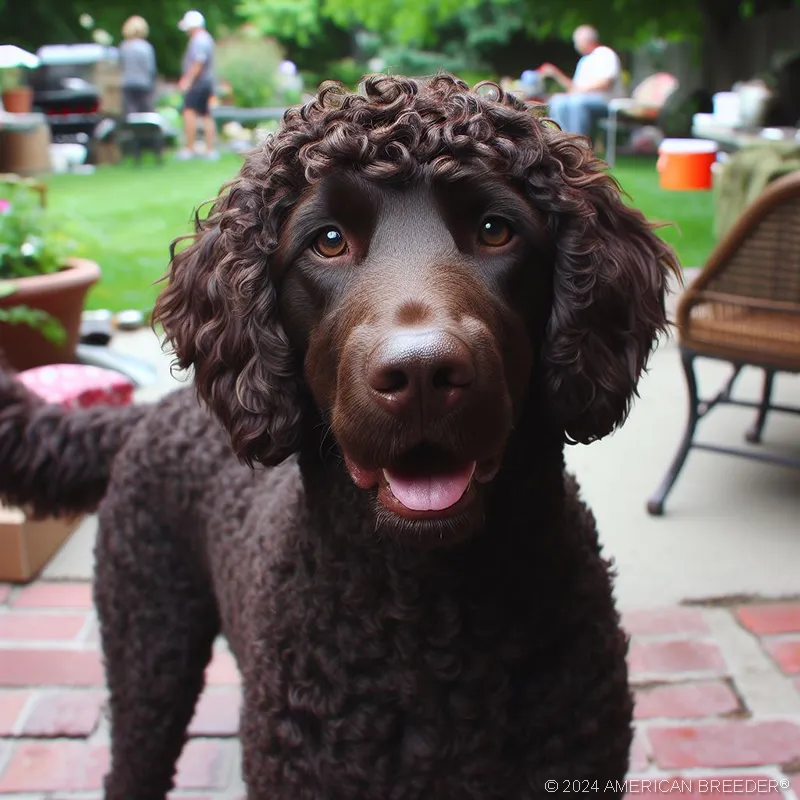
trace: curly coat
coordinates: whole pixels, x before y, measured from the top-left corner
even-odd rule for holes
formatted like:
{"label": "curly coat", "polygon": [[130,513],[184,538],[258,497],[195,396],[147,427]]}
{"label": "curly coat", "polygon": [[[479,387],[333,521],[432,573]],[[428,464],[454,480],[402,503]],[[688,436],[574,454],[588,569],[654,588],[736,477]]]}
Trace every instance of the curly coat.
{"label": "curly coat", "polygon": [[[327,86],[311,104],[288,112],[279,131],[249,157],[183,249],[174,247],[169,279],[155,310],[182,368],[193,368],[195,389],[178,391],[153,408],[73,413],[41,407],[6,375],[0,376],[0,493],[44,512],[88,508],[102,497],[95,589],[110,691],[113,760],[105,795],[112,800],[166,797],[217,633],[226,635],[243,675],[241,736],[248,797],[258,800],[420,799],[527,800],[546,796],[546,781],[592,780],[619,798],[628,763],[632,709],[625,662],[627,643],[614,607],[610,565],[602,558],[594,521],[563,466],[564,441],[589,443],[622,424],[656,338],[666,326],[663,292],[676,259],[591,153],[585,140],[563,133],[492,84],[469,88],[447,75],[425,82],[396,77],[370,77],[357,95]],[[446,389],[461,405],[417,427],[375,405],[372,393],[343,369],[362,363],[352,332],[365,324],[390,337],[412,308],[454,330],[478,368],[474,382]],[[344,443],[374,466],[428,439],[478,461],[493,447],[500,461],[475,492],[473,525],[446,546],[425,546],[437,522],[394,524],[350,466]],[[326,200],[330,180],[350,180],[331,214],[364,196],[362,218],[372,220],[363,259],[321,269],[300,220]],[[493,249],[451,244],[482,194],[519,216],[514,241]],[[407,241],[427,294],[417,296],[390,254]],[[473,418],[488,396],[498,403],[488,434],[455,422]],[[377,243],[384,224],[393,232],[387,257]],[[412,218],[420,235],[396,238]],[[493,366],[491,386],[480,380],[484,363]],[[348,238],[353,254],[360,248],[358,231]]]}

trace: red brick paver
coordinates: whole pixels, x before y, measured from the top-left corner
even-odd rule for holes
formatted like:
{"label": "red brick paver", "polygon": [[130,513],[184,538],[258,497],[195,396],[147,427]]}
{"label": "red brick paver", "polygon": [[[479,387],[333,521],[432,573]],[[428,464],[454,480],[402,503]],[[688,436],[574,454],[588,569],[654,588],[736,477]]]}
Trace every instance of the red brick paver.
{"label": "red brick paver", "polygon": [[19,690],[10,690],[2,689],[0,692],[0,737],[8,737],[14,734],[16,724],[29,701],[31,696],[30,692]]}
{"label": "red brick paver", "polygon": [[[629,669],[636,700],[635,723],[627,797],[665,795],[694,799],[733,800],[734,795],[761,795],[786,800],[790,778],[800,798],[800,755],[800,706],[794,706],[781,716],[760,714],[748,699],[754,674],[740,686],[736,661],[728,665],[707,621],[709,613],[699,607],[639,610],[623,614],[623,624],[631,636]],[[0,585],[0,800],[99,800],[108,757],[104,716],[106,694],[90,588],[87,584],[40,582],[23,588]],[[179,762],[172,800],[241,800],[237,737],[241,698],[240,675],[232,654],[222,645],[216,648],[206,673],[207,687],[200,699],[189,730],[189,741]],[[770,603],[731,607],[728,612],[740,624],[743,641],[754,637],[762,649],[763,668],[790,693],[795,686],[800,699],[800,655],[799,602]],[[776,780],[786,781],[786,787],[769,787]]]}
{"label": "red brick paver", "polygon": [[635,715],[636,719],[662,718],[697,718],[719,716],[741,711],[739,699],[729,685],[721,681],[662,685],[636,690],[636,700]]}
{"label": "red brick paver", "polygon": [[56,691],[42,692],[35,700],[21,727],[20,736],[42,738],[86,738],[96,729],[101,717],[105,701],[105,693],[97,690],[64,690]]}
{"label": "red brick paver", "polygon": [[178,788],[191,789],[221,789],[227,786],[233,766],[233,756],[231,743],[210,739],[195,739],[188,743],[179,762],[175,784]]}
{"label": "red brick paver", "polygon": [[764,640],[764,645],[784,673],[791,675],[800,674],[800,636],[794,637],[783,637],[775,639],[768,639]]}
{"label": "red brick paver", "polygon": [[13,608],[48,608],[89,610],[93,608],[92,589],[90,584],[86,583],[36,582],[22,588],[11,602]]}
{"label": "red brick paver", "polygon": [[746,767],[797,762],[800,758],[800,724],[783,721],[752,722],[748,721],[731,721],[723,723],[690,726],[650,727],[648,735],[653,748],[654,759],[661,769],[683,769],[697,767]]}
{"label": "red brick paver", "polygon": [[622,623],[625,629],[632,635],[663,635],[686,634],[707,634],[709,629],[699,609],[680,607],[653,609],[626,612],[622,616]]}
{"label": "red brick paver", "polygon": [[214,652],[212,660],[206,671],[206,681],[208,685],[238,685],[240,682],[240,674],[233,655],[228,650],[218,649]]}
{"label": "red brick paver", "polygon": [[792,602],[788,603],[768,603],[739,607],[736,611],[736,615],[740,623],[747,629],[753,633],[760,636],[785,633],[800,633],[800,602]]}
{"label": "red brick paver", "polygon": [[726,665],[717,645],[713,642],[693,639],[647,640],[638,640],[634,637],[630,646],[628,662],[633,675],[640,673],[724,673]]}
{"label": "red brick paver", "polygon": [[3,649],[0,653],[0,687],[17,687],[42,685],[87,686],[101,686],[103,682],[103,672],[100,654],[96,651],[56,650],[42,649]]}
{"label": "red brick paver", "polygon": [[68,640],[76,638],[82,631],[87,621],[87,615],[83,614],[28,613],[0,612],[0,640],[22,641],[39,640]]}
{"label": "red brick paver", "polygon": [[13,749],[10,760],[0,779],[0,794],[9,793],[94,790],[102,787],[102,777],[107,770],[108,758],[107,748],[101,746],[91,745],[84,741],[63,741],[26,741],[19,744]]}
{"label": "red brick paver", "polygon": [[228,688],[217,688],[211,687],[203,695],[198,703],[189,731],[191,736],[212,737],[229,737],[238,735],[239,715],[241,704],[241,693],[238,689]]}
{"label": "red brick paver", "polygon": [[648,744],[645,736],[641,729],[635,731],[630,753],[630,762],[629,767],[631,772],[636,773],[643,772],[648,768],[650,760],[648,750]]}

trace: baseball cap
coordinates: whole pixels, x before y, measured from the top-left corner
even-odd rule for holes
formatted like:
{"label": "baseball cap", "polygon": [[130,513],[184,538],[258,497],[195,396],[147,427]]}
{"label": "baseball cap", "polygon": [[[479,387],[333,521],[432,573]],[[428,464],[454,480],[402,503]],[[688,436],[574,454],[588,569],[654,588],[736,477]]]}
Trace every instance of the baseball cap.
{"label": "baseball cap", "polygon": [[178,24],[178,28],[184,31],[205,27],[205,18],[198,10],[189,10],[184,15],[180,22]]}

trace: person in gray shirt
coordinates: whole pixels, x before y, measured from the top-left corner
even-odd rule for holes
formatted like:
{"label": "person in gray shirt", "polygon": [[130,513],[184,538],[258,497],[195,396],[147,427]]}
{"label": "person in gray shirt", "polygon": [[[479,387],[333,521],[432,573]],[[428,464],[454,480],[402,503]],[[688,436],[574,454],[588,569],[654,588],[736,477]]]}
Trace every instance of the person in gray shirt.
{"label": "person in gray shirt", "polygon": [[123,103],[123,112],[126,116],[131,113],[145,113],[154,111],[154,90],[157,71],[154,49],[147,39],[150,31],[146,20],[140,16],[136,15],[128,18],[122,26],[123,41],[119,49]]}
{"label": "person in gray shirt", "polygon": [[214,96],[214,40],[206,29],[205,19],[199,11],[191,10],[185,13],[178,27],[189,35],[189,40],[183,62],[179,88],[184,93],[183,104],[183,113],[185,140],[185,148],[179,152],[178,158],[184,159],[196,157],[195,148],[198,116],[203,119],[206,147],[205,158],[217,159],[218,155],[214,147],[216,135],[215,121],[211,113],[211,101]]}

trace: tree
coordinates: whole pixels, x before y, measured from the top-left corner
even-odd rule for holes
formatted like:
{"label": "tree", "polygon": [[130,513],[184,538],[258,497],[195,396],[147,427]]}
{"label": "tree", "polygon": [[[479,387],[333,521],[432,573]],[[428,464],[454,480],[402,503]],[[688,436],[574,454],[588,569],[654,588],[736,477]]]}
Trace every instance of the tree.
{"label": "tree", "polygon": [[324,16],[318,0],[241,0],[236,8],[237,15],[254,25],[264,36],[271,36],[280,40],[291,40],[306,48],[322,30]]}
{"label": "tree", "polygon": [[372,30],[394,29],[401,42],[420,44],[430,43],[440,26],[464,10],[473,10],[488,6],[517,20],[519,25],[530,36],[540,39],[556,36],[567,39],[578,24],[587,23],[596,25],[606,39],[621,48],[638,44],[655,36],[668,39],[700,39],[710,29],[723,30],[739,20],[769,11],[800,5],[800,0],[671,0],[665,3],[656,3],[651,0],[609,0],[608,4],[594,0],[572,0],[567,4],[560,0],[439,0],[320,0],[322,11],[343,25],[356,22]]}
{"label": "tree", "polygon": [[498,18],[505,17],[514,22],[507,27],[507,36],[520,29],[537,40],[557,37],[568,39],[576,26],[583,23],[593,23],[602,28],[605,38],[630,42],[648,38],[653,35],[673,36],[698,21],[696,0],[672,0],[669,4],[655,5],[649,0],[611,0],[611,9],[593,0],[573,0],[568,4],[558,0],[440,0],[323,0],[324,11],[341,24],[359,23],[372,30],[394,29],[398,38],[405,43],[428,44],[436,38],[437,30],[460,13],[489,11]]}
{"label": "tree", "polygon": [[[568,40],[576,26],[585,23],[594,24],[601,32],[602,38],[620,50],[628,50],[658,38],[670,41],[693,41],[701,45],[706,67],[714,65],[713,76],[707,69],[704,82],[709,89],[728,86],[740,77],[741,61],[739,48],[731,45],[732,35],[743,21],[771,11],[787,10],[800,5],[800,0],[670,0],[664,3],[655,3],[651,0],[609,0],[604,4],[594,0],[527,0],[323,0],[319,0],[323,11],[342,24],[361,24],[373,30],[394,30],[399,43],[409,45],[432,45],[455,23],[461,24],[465,45],[481,52],[480,31],[486,31],[489,36],[510,38],[519,32],[534,40],[559,39]],[[482,25],[475,29],[462,25],[471,14],[477,19],[490,17],[495,23]]]}

